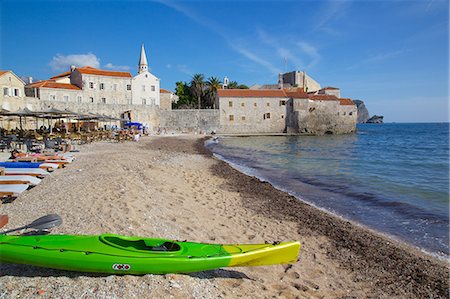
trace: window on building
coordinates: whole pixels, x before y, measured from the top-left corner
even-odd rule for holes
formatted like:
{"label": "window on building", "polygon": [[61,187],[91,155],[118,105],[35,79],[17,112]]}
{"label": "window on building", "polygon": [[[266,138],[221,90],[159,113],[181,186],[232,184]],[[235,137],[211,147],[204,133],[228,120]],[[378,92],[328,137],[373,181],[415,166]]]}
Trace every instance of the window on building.
{"label": "window on building", "polygon": [[113,90],[116,91],[117,91],[117,84],[114,84],[113,86]]}
{"label": "window on building", "polygon": [[344,112],[343,114],[345,117],[346,113],[346,112]]}
{"label": "window on building", "polygon": [[270,119],[270,113],[266,113],[263,115],[263,119]]}
{"label": "window on building", "polygon": [[352,114],[353,116],[353,112],[349,112],[350,117]]}
{"label": "window on building", "polygon": [[101,102],[104,104],[106,104],[106,98],[101,98]]}
{"label": "window on building", "polygon": [[229,121],[234,121],[234,115],[229,115]]}
{"label": "window on building", "polygon": [[68,102],[69,100],[69,96],[65,95],[64,94],[63,99],[64,101]]}
{"label": "window on building", "polygon": [[281,118],[284,119],[284,114],[281,114]]}
{"label": "window on building", "polygon": [[146,99],[142,99],[142,104],[144,105],[148,104],[146,102]]}
{"label": "window on building", "polygon": [[19,95],[20,97],[20,90],[15,88],[14,91],[14,96],[18,97]]}
{"label": "window on building", "polygon": [[146,92],[145,91],[145,85],[142,85],[142,91]]}
{"label": "window on building", "polygon": [[5,87],[4,89],[3,87],[3,94],[4,96],[8,96],[9,94],[9,88]]}
{"label": "window on building", "polygon": [[270,104],[270,103],[266,103],[266,104],[269,108]]}
{"label": "window on building", "polygon": [[104,87],[104,83],[100,83],[100,90],[104,90],[105,88]]}
{"label": "window on building", "polygon": [[131,85],[129,85],[131,84],[127,85],[127,90],[131,90]]}
{"label": "window on building", "polygon": [[89,88],[93,89],[94,87],[94,83],[93,82],[89,82]]}
{"label": "window on building", "polygon": [[243,116],[241,117],[242,121],[245,121],[247,119],[245,118],[247,117]]}
{"label": "window on building", "polygon": [[245,103],[243,101],[241,104],[242,107],[245,107]]}
{"label": "window on building", "polygon": [[153,84],[151,87],[151,91],[155,91],[155,86]]}
{"label": "window on building", "polygon": [[233,107],[233,102],[231,101],[229,101],[229,107]]}
{"label": "window on building", "polygon": [[280,106],[285,106],[286,105],[286,101],[285,100],[281,100],[279,103]]}
{"label": "window on building", "polygon": [[56,95],[50,95],[49,98],[51,100],[56,100]]}
{"label": "window on building", "polygon": [[90,102],[93,103],[94,103],[94,98],[92,97],[90,97]]}
{"label": "window on building", "polygon": [[257,107],[257,103],[255,101],[254,106],[255,107]]}
{"label": "window on building", "polygon": [[80,103],[82,103],[82,96],[78,96],[77,98],[77,102]]}

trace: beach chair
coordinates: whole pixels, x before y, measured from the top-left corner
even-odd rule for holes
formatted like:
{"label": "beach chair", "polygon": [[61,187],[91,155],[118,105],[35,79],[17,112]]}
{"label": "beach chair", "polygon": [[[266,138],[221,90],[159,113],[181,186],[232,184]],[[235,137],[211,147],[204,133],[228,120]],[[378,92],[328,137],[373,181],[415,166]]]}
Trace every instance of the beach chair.
{"label": "beach chair", "polygon": [[20,175],[27,175],[37,177],[44,177],[50,175],[50,173],[42,169],[38,168],[5,168],[5,175],[7,176]]}
{"label": "beach chair", "polygon": [[2,175],[4,176],[0,176],[0,185],[11,184],[25,184],[27,185],[34,186],[40,183],[41,179],[38,178],[33,176],[25,175],[20,175],[8,176]]}

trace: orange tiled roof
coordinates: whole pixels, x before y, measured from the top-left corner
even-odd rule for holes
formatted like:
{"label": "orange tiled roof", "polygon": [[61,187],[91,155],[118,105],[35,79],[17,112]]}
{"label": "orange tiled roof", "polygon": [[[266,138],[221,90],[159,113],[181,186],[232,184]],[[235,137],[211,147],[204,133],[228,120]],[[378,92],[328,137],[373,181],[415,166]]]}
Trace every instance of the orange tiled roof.
{"label": "orange tiled roof", "polygon": [[71,72],[69,71],[67,72],[65,72],[56,76],[51,77],[50,79],[55,79],[67,76],[71,74]]}
{"label": "orange tiled roof", "polygon": [[[108,70],[103,70],[95,68],[88,66],[76,68],[80,73],[85,74],[98,75],[105,76],[118,77],[122,77],[131,78],[132,77],[130,73],[128,72],[110,71]],[[51,77],[51,79],[55,79],[67,76],[71,74],[70,70],[69,72],[65,72],[61,74]]]}
{"label": "orange tiled roof", "polygon": [[45,81],[40,81],[26,85],[25,87],[28,88],[51,88],[66,89],[77,90],[81,90],[81,88],[80,88],[75,85],[63,83],[57,83],[53,80],[43,80]]}
{"label": "orange tiled roof", "polygon": [[289,89],[285,90],[285,93],[288,98],[299,98],[303,99],[308,98],[308,94],[301,88],[297,88],[296,90]]}
{"label": "orange tiled roof", "polygon": [[222,89],[217,91],[219,97],[243,97],[241,98],[250,97],[258,97],[262,98],[273,97],[280,97],[278,98],[286,97],[285,91],[278,89],[271,90],[267,89],[263,90],[240,89]]}
{"label": "orange tiled roof", "polygon": [[161,88],[160,91],[160,93],[173,93],[171,91],[164,89]]}
{"label": "orange tiled roof", "polygon": [[0,70],[0,76],[1,76],[6,73],[9,72],[8,70],[4,71]]}
{"label": "orange tiled roof", "polygon": [[340,98],[339,101],[340,101],[340,105],[355,105],[355,103],[349,98]]}
{"label": "orange tiled roof", "polygon": [[128,72],[110,71],[106,70],[102,70],[87,66],[85,67],[77,68],[78,71],[83,74],[88,74],[105,76],[120,77],[125,77],[130,78],[132,77],[130,73]]}
{"label": "orange tiled roof", "polygon": [[332,87],[328,86],[329,87],[325,87],[320,90],[339,90],[339,88]]}
{"label": "orange tiled roof", "polygon": [[312,100],[317,100],[330,101],[336,101],[340,100],[335,96],[334,95],[322,94],[317,94],[315,95],[308,95],[308,98]]}

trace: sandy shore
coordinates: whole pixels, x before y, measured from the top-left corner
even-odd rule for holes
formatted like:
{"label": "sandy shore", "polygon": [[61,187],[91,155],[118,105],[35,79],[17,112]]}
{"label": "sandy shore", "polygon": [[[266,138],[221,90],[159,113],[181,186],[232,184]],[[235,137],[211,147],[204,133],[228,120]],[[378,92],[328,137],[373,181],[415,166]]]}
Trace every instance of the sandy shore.
{"label": "sandy shore", "polygon": [[253,243],[269,241],[300,240],[302,247],[299,262],[291,266],[275,266],[244,268],[229,268],[186,275],[109,276],[61,271],[18,265],[1,265],[0,298],[60,297],[65,298],[169,298],[268,298],[272,297],[305,298],[448,298],[448,264],[318,210],[254,178],[243,175],[226,164],[213,158],[203,146],[203,140],[187,136],[183,137],[147,137],[139,143],[99,143],[82,146],[76,161],[63,170],[58,170],[39,185],[23,194],[12,203],[1,205],[1,213],[7,213],[10,217],[8,228],[23,225],[45,214],[58,212],[64,219],[63,226],[53,229],[53,233],[76,234],[91,234],[112,233],[217,243]]}

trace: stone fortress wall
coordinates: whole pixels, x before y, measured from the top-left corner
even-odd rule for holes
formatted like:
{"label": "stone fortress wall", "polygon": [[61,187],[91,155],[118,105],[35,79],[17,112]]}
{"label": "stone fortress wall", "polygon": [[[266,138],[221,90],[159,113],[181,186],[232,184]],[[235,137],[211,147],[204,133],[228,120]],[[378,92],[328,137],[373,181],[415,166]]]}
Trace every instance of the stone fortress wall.
{"label": "stone fortress wall", "polygon": [[259,133],[265,134],[272,133],[283,133],[285,129],[285,117],[287,113],[286,106],[287,99],[283,97],[220,97],[219,101],[220,117],[220,132],[227,133],[235,133],[239,134],[252,133],[254,134]]}
{"label": "stone fortress wall", "polygon": [[202,133],[221,132],[220,117],[220,112],[216,109],[178,109],[176,110],[172,110],[160,111],[160,121],[159,128],[167,133]]}

